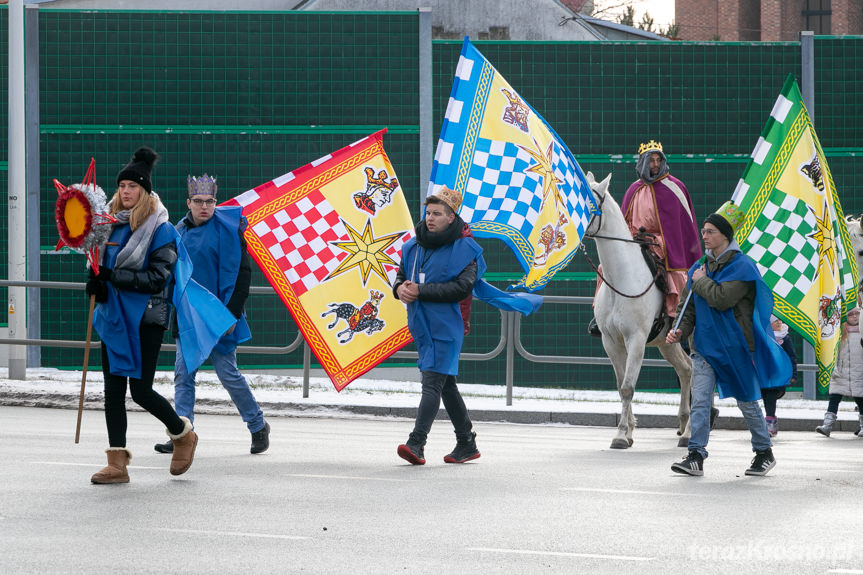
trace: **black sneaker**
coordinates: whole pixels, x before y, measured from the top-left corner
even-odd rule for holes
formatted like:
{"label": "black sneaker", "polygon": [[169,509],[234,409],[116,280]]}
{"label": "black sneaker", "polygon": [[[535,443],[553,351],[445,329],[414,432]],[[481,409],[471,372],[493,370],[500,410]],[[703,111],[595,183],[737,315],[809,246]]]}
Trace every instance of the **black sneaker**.
{"label": "black sneaker", "polygon": [[701,454],[694,450],[690,450],[686,458],[684,458],[681,462],[675,463],[671,466],[673,472],[694,476],[703,476],[703,458]]}
{"label": "black sneaker", "polygon": [[413,465],[424,465],[426,461],[424,457],[424,450],[423,446],[408,441],[406,444],[398,445],[397,452],[400,457]]}
{"label": "black sneaker", "polygon": [[157,452],[167,454],[173,454],[173,444],[171,440],[169,440],[165,443],[158,443],[154,445],[154,450]]}
{"label": "black sneaker", "polygon": [[452,452],[444,457],[444,462],[449,463],[464,463],[479,458],[481,455],[476,446],[476,433],[472,433],[470,440],[457,440],[456,446]]}
{"label": "black sneaker", "polygon": [[750,476],[764,476],[776,465],[776,461],[773,455],[771,447],[762,451],[756,451],[756,454],[752,461],[750,468],[745,471],[745,475]]}
{"label": "black sneaker", "polygon": [[265,427],[256,432],[252,433],[252,441],[250,451],[250,453],[257,454],[265,452],[269,446],[269,438],[270,428],[269,424],[265,422]]}

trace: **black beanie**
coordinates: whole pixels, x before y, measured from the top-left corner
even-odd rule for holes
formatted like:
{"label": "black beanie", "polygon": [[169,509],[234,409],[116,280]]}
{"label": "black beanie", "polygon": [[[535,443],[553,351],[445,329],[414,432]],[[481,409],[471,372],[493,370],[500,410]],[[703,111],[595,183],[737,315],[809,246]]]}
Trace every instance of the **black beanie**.
{"label": "black beanie", "polygon": [[731,242],[733,242],[734,230],[729,222],[724,217],[717,213],[711,213],[704,221],[713,225]]}
{"label": "black beanie", "polygon": [[117,176],[117,186],[123,180],[134,181],[143,187],[148,193],[152,193],[151,172],[159,157],[157,153],[149,147],[144,146],[137,149],[132,158],[128,164],[121,169]]}

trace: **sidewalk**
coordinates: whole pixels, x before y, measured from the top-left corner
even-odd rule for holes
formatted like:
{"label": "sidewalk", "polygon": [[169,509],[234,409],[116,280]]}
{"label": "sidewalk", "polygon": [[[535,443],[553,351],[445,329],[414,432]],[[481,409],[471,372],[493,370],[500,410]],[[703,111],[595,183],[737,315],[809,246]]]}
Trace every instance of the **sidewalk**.
{"label": "sidewalk", "polygon": [[[416,370],[379,368],[354,381],[339,394],[320,370],[313,370],[307,399],[302,397],[302,373],[296,370],[265,372],[249,370],[245,374],[262,409],[267,416],[304,417],[394,417],[414,419],[422,388],[419,382],[404,379],[420,377]],[[616,427],[621,407],[616,391],[591,391],[514,387],[512,405],[506,406],[506,386],[458,383],[473,421],[504,422],[526,424],[559,424]],[[81,382],[81,371],[62,371],[48,368],[28,369],[26,381],[8,380],[8,370],[0,367],[0,405],[77,409]],[[678,395],[636,390],[633,406],[639,427],[676,428]],[[823,420],[826,401],[804,400],[789,394],[779,401],[777,413],[782,431],[813,431]],[[198,373],[196,413],[236,415],[236,410],[212,370]],[[716,427],[722,429],[746,429],[735,400],[717,400],[715,404],[720,410]],[[85,409],[102,410],[102,371],[88,372],[85,396]],[[858,430],[858,419],[853,402],[842,402],[836,431],[852,432]],[[168,399],[173,399],[173,372],[157,372],[154,388]],[[128,398],[128,409],[140,409]]]}

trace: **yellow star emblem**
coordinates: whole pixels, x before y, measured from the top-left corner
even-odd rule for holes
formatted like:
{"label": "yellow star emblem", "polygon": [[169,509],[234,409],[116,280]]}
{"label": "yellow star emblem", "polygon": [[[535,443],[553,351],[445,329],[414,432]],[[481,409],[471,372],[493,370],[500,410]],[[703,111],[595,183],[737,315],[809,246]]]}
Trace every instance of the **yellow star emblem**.
{"label": "yellow star emblem", "polygon": [[539,146],[535,139],[533,139],[536,149],[531,149],[521,145],[518,146],[531,156],[537,163],[524,171],[537,173],[542,178],[543,186],[542,194],[543,198],[540,211],[544,209],[549,196],[553,198],[556,206],[566,206],[560,194],[557,184],[564,182],[555,175],[552,165],[553,142],[549,144],[546,154],[542,154],[539,150]]}
{"label": "yellow star emblem", "polygon": [[836,276],[832,272],[836,271],[838,265],[837,260],[836,243],[832,228],[828,207],[826,202],[823,203],[823,216],[820,220],[811,206],[809,208],[815,217],[816,225],[816,229],[809,237],[818,243],[819,255],[819,260],[818,271],[820,272],[823,263],[826,259],[832,275]]}
{"label": "yellow star emblem", "polygon": [[326,281],[352,269],[359,267],[363,281],[363,287],[367,283],[370,273],[373,271],[390,286],[391,284],[382,264],[399,265],[385,253],[386,249],[406,232],[399,232],[385,236],[375,238],[371,226],[371,220],[367,220],[362,235],[343,220],[341,220],[353,241],[341,241],[331,242],[331,244],[351,254],[323,281]]}

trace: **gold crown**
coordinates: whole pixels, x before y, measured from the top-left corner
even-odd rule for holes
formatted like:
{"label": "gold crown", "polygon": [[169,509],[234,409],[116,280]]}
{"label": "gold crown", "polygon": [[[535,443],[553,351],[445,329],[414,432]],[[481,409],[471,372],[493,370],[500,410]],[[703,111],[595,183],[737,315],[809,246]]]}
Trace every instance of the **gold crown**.
{"label": "gold crown", "polygon": [[434,195],[447,204],[453,211],[457,213],[462,203],[462,195],[459,193],[443,185]]}
{"label": "gold crown", "polygon": [[398,181],[394,178],[389,181],[385,181],[389,177],[386,170],[381,169],[376,177],[373,169],[367,166],[365,170],[367,182],[369,185],[382,187],[393,190],[399,186]]}
{"label": "gold crown", "polygon": [[638,155],[642,154],[649,151],[656,151],[663,152],[663,148],[661,142],[657,142],[653,140],[648,141],[650,142],[640,144],[638,151]]}

